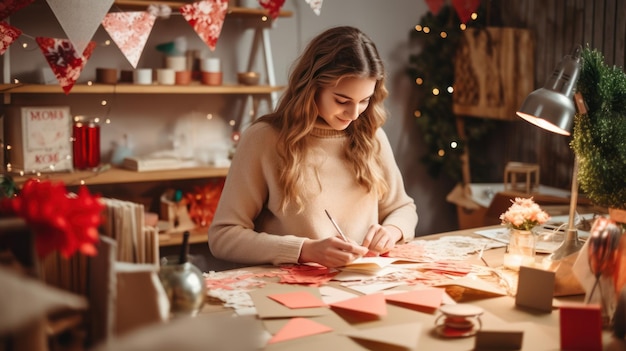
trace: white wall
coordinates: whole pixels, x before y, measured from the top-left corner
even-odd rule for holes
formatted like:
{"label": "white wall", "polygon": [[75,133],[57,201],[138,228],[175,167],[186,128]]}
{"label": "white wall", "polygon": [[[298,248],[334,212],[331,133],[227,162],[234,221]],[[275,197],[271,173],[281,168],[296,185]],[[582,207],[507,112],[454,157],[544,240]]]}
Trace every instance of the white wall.
{"label": "white wall", "polygon": [[[407,190],[417,203],[420,221],[416,234],[420,235],[456,229],[456,217],[452,206],[444,200],[450,186],[445,180],[434,180],[427,175],[419,160],[422,152],[421,141],[407,107],[411,83],[404,71],[409,55],[409,32],[428,9],[425,2],[417,0],[324,0],[320,17],[316,15],[304,0],[287,0],[283,9],[293,11],[293,17],[277,19],[271,34],[275,71],[278,84],[285,85],[290,66],[310,39],[324,29],[338,25],[352,25],[360,28],[375,41],[387,69],[390,95],[385,104],[391,116],[385,126],[404,176]],[[243,99],[219,96],[185,95],[118,95],[108,96],[85,94],[64,96],[57,93],[44,96],[14,95],[13,102],[28,104],[70,104],[72,113],[111,119],[112,123],[102,127],[102,147],[104,152],[110,151],[114,142],[121,140],[124,134],[129,134],[138,155],[170,147],[179,134],[192,135],[187,139],[197,147],[227,140],[230,132],[227,121],[240,118],[248,108]],[[245,70],[253,32],[245,29],[244,21],[227,19],[215,51],[211,53],[181,16],[174,16],[168,20],[158,20],[138,66],[156,68],[162,65],[163,55],[154,49],[157,44],[170,41],[181,35],[188,38],[189,48],[202,50],[208,55],[220,57],[223,65],[225,83],[235,83],[235,72]],[[66,37],[44,0],[36,0],[33,4],[13,16],[10,22],[29,36]],[[47,65],[33,40],[24,37],[32,46],[27,51],[15,45],[11,52],[11,76],[26,82],[37,80],[37,69]],[[81,82],[95,78],[95,67],[132,68],[117,47],[98,45],[80,78]],[[109,37],[101,27],[93,39],[100,44]],[[258,56],[256,69],[261,69],[262,59]],[[206,121],[206,113],[210,113],[216,118]],[[101,106],[101,100],[107,100],[108,106]]]}

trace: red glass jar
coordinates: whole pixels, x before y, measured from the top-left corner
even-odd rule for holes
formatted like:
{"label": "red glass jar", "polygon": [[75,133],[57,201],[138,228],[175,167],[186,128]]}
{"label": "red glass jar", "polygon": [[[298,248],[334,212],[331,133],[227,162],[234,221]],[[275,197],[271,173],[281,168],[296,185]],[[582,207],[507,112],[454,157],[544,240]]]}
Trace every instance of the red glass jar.
{"label": "red glass jar", "polygon": [[79,170],[93,168],[97,167],[100,163],[100,126],[96,123],[92,121],[77,120],[73,126],[73,164],[74,168]]}

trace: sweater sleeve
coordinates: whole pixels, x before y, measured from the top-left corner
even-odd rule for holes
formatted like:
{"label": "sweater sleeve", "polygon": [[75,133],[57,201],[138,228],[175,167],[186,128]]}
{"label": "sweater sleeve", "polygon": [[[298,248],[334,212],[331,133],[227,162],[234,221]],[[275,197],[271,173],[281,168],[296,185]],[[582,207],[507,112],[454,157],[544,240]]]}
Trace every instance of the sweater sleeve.
{"label": "sweater sleeve", "polygon": [[381,156],[383,163],[383,171],[389,187],[389,191],[385,197],[379,202],[379,222],[383,225],[392,225],[397,227],[402,231],[403,237],[403,243],[413,240],[418,220],[418,216],[414,201],[405,191],[403,178],[395,159],[390,143],[384,131],[380,128],[377,132],[377,139],[379,140],[381,148]]}
{"label": "sweater sleeve", "polygon": [[208,242],[211,252],[215,257],[230,261],[247,264],[266,264],[270,263],[276,265],[298,262],[301,247],[305,239],[291,235],[277,235],[256,231],[254,222],[263,209],[268,197],[268,177],[273,177],[276,171],[277,158],[275,153],[276,135],[267,123],[258,123],[252,125],[243,133],[232,161],[214,217],[208,231]]}

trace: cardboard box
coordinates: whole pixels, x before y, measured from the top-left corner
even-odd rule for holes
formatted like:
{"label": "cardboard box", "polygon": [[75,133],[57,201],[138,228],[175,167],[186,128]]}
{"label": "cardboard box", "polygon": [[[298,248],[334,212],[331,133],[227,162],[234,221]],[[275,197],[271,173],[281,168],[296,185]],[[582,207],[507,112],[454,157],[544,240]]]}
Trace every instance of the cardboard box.
{"label": "cardboard box", "polygon": [[[459,229],[466,229],[484,226],[500,224],[499,216],[506,211],[515,197],[527,197],[532,196],[535,202],[538,204],[552,216],[568,213],[570,199],[568,191],[542,185],[539,185],[538,190],[530,194],[520,192],[505,190],[503,183],[489,183],[487,184],[470,184],[466,186],[459,184],[448,194],[446,199],[457,206],[457,213],[459,225]],[[585,204],[589,204],[584,198],[579,198],[578,205]]]}
{"label": "cardboard box", "polygon": [[37,172],[47,172],[72,170],[72,148],[71,133],[72,119],[69,106],[17,106],[9,108],[5,117],[5,129],[6,143],[10,148],[7,153],[6,163],[10,163],[12,171],[17,172],[22,171],[26,173]]}

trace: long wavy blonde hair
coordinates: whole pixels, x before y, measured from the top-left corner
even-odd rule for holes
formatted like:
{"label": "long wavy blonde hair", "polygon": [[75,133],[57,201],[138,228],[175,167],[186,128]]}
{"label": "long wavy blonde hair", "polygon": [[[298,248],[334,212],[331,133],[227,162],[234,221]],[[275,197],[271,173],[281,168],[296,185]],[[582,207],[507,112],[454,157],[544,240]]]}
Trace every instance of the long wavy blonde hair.
{"label": "long wavy blonde hair", "polygon": [[374,134],[386,122],[387,114],[382,101],[389,95],[385,85],[384,66],[373,41],[356,27],[342,26],[329,29],[320,34],[311,41],[292,68],[288,86],[275,111],[258,119],[274,126],[279,131],[277,151],[281,163],[279,167],[279,178],[285,193],[281,207],[283,212],[292,201],[301,212],[304,208],[304,202],[301,195],[305,185],[302,172],[297,169],[307,152],[307,137],[314,127],[319,114],[315,99],[316,95],[321,89],[335,86],[342,79],[348,77],[376,79],[375,89],[368,106],[358,119],[350,124],[346,130],[349,140],[348,146],[345,151],[345,157],[353,166],[357,182],[369,191],[376,191],[380,199],[388,192],[388,185],[383,177],[382,162],[379,152],[380,146]]}

